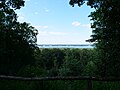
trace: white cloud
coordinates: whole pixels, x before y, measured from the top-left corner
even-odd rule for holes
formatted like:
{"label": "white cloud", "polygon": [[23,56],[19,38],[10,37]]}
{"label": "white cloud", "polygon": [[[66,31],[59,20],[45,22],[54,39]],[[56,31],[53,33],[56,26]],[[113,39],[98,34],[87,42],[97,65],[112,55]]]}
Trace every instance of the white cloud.
{"label": "white cloud", "polygon": [[53,35],[51,36],[58,35],[67,35],[69,33],[63,32],[59,32],[55,31],[57,32],[53,31],[50,31],[38,30],[39,35],[42,36],[49,36]]}
{"label": "white cloud", "polygon": [[38,30],[38,36],[39,36],[43,35],[41,36],[46,35],[49,33],[46,31],[42,31]]}
{"label": "white cloud", "polygon": [[39,12],[35,12],[36,16],[38,13]]}
{"label": "white cloud", "polygon": [[81,32],[74,33],[76,32],[59,31],[56,31],[42,30],[37,31],[40,33],[37,35],[37,43],[40,44],[81,44],[88,43],[84,41],[90,38],[89,36],[88,38],[88,35],[81,34],[83,35],[77,34]]}
{"label": "white cloud", "polygon": [[76,21],[72,22],[72,25],[76,27],[77,27],[81,25],[80,22]]}
{"label": "white cloud", "polygon": [[50,11],[46,9],[45,12],[49,12]]}
{"label": "white cloud", "polygon": [[[48,44],[53,43],[51,44],[55,43],[53,44],[57,43],[55,44],[67,42],[65,40],[66,36],[67,37],[66,33],[67,34],[69,33],[63,32],[51,31],[49,31],[45,30],[47,31],[41,30],[37,31],[40,33],[37,35],[37,43],[40,44]],[[68,39],[67,38],[67,40],[68,40]]]}
{"label": "white cloud", "polygon": [[83,27],[90,28],[92,26],[89,24],[82,24],[81,26]]}
{"label": "white cloud", "polygon": [[77,21],[73,21],[75,22],[72,22],[72,25],[76,27],[80,27],[89,28],[91,27],[90,24],[81,24],[81,23]]}
{"label": "white cloud", "polygon": [[45,12],[49,12],[49,9],[45,8],[44,7]]}
{"label": "white cloud", "polygon": [[48,26],[43,26],[43,28],[48,28]]}
{"label": "white cloud", "polygon": [[44,26],[33,26],[37,29],[41,29],[41,28],[45,29],[49,27],[46,25]]}

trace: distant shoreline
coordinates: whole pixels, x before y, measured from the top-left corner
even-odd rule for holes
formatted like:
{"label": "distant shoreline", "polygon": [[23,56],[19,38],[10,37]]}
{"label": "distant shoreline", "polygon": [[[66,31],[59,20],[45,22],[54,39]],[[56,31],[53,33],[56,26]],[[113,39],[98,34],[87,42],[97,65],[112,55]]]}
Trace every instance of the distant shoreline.
{"label": "distant shoreline", "polygon": [[37,46],[40,48],[93,48],[94,47],[93,44],[38,44]]}

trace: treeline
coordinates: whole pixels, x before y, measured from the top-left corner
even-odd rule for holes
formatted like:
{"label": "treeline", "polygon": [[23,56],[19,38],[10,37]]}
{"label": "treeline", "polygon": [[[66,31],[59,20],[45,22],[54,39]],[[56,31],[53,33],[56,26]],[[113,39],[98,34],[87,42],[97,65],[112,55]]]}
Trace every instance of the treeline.
{"label": "treeline", "polygon": [[35,52],[35,60],[34,65],[28,65],[24,67],[26,68],[24,68],[19,71],[19,75],[22,76],[32,77],[37,76],[95,76],[96,66],[95,61],[96,63],[96,51],[93,49],[40,49]]}
{"label": "treeline", "polygon": [[[34,54],[35,59],[34,60],[34,64],[30,64],[23,67],[19,70],[18,71],[16,75],[18,76],[29,77],[45,77],[64,76],[99,76],[99,72],[100,72],[97,68],[97,64],[99,60],[97,57],[98,55],[96,49],[72,49],[68,48],[70,49],[37,49]],[[6,80],[1,80],[0,83],[0,89],[3,90],[79,90],[79,89],[83,90],[87,90],[87,81],[83,80],[71,80],[65,81],[60,80],[52,81],[51,80],[47,81],[28,81]],[[93,84],[93,90],[104,90],[102,89],[109,90],[118,90],[120,87],[120,83],[116,82],[100,82],[94,81]]]}
{"label": "treeline", "polygon": [[[95,61],[96,59],[96,51],[93,49],[36,49],[36,50],[34,54],[34,58],[35,56],[34,62],[28,62],[34,64],[30,64],[26,65],[17,71],[16,75],[18,76],[29,77],[38,77],[63,76],[93,76],[95,75],[96,67]],[[68,81],[44,81],[44,85],[43,86],[43,82],[41,82],[17,81],[1,80],[0,83],[0,89],[5,90],[14,90],[12,89],[19,90],[38,90],[38,88],[42,90],[44,86],[44,89],[47,90],[67,90],[74,85],[74,89],[80,88],[82,87],[77,85],[83,85],[84,89],[86,86],[85,81],[72,81],[74,82]]]}

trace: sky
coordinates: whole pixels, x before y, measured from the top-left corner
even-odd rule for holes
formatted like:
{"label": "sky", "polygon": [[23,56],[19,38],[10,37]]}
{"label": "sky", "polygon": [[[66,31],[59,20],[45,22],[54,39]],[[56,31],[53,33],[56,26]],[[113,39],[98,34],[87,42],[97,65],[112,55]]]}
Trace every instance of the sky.
{"label": "sky", "polygon": [[83,6],[79,7],[76,5],[73,7],[69,5],[69,0],[25,0],[25,6],[21,8],[22,9],[16,11],[18,15],[18,21],[22,22],[26,22],[33,26],[37,29],[39,34],[37,36],[37,44],[90,44],[84,40],[86,40],[90,39],[90,35],[92,34],[92,29],[90,28],[90,24],[91,22],[89,17],[88,19],[88,16],[92,10],[92,9],[85,4]]}

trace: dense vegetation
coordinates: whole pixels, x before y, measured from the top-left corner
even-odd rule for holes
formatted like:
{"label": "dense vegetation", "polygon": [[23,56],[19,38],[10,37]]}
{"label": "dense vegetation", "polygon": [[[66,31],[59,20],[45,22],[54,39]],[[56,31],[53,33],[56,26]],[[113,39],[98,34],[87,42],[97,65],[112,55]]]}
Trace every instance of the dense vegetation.
{"label": "dense vegetation", "polygon": [[[95,63],[96,53],[94,49],[40,49],[35,52],[35,64],[33,65],[27,65],[23,68],[19,69],[17,74],[20,76],[32,77],[53,76],[82,76],[86,75],[93,76],[95,75],[95,71],[96,67]],[[5,90],[14,90],[12,89],[19,90],[35,90],[42,89],[42,82],[35,82],[13,81],[15,80],[11,81],[4,80],[0,82],[0,89]],[[86,88],[86,82],[84,81],[80,82],[82,81],[44,81],[44,85],[43,85],[45,90],[57,90],[55,89],[61,90],[65,90],[63,89],[69,90],[70,88],[70,87],[74,89],[78,89],[82,87],[83,85],[83,88]],[[65,86],[65,85],[67,85],[66,89]],[[73,86],[74,84],[74,88]]]}
{"label": "dense vegetation", "polygon": [[[87,41],[94,42],[96,47],[95,49],[41,49],[37,48],[36,43],[37,39],[36,37],[37,33],[36,29],[25,22],[21,23],[17,21],[17,15],[15,12],[16,9],[20,9],[24,5],[24,1],[22,0],[1,0],[0,3],[0,74],[7,75],[34,77],[39,76],[37,77],[46,76],[92,76],[115,77],[119,77],[120,73],[120,65],[119,67],[120,59],[120,50],[119,46],[120,44],[120,29],[120,18],[119,12],[120,10],[120,1],[118,0],[87,0],[87,5],[90,6],[96,10],[90,14],[91,19],[93,22],[91,26],[93,30],[93,35],[90,36],[93,37]],[[3,90],[36,90],[41,89],[43,90],[43,85],[45,90],[56,90],[55,87],[58,90],[76,90],[81,88],[82,90],[86,89],[85,82],[86,81],[57,81],[53,82],[53,81],[36,82],[32,82],[8,81],[1,80],[0,83],[0,89]],[[97,90],[119,90],[120,86],[119,83],[102,83],[94,82],[94,85],[96,85],[94,89]],[[85,0],[70,0],[70,4],[73,6],[77,3],[79,7],[83,4],[84,4]]]}
{"label": "dense vegetation", "polygon": [[7,75],[17,75],[18,71],[22,68],[23,68],[27,65],[34,64],[34,52],[36,49],[36,45],[37,37],[36,39],[37,31],[34,27],[31,26],[27,23],[26,22],[22,23],[18,22],[17,19],[17,14],[15,12],[16,9],[20,9],[22,5],[23,7],[24,5],[24,1],[22,0],[0,0],[0,74]]}
{"label": "dense vegetation", "polygon": [[91,25],[92,30],[93,28],[93,34],[91,35],[91,39],[87,40],[90,42],[94,42],[94,43],[96,46],[97,50],[99,54],[99,60],[97,64],[97,66],[99,70],[99,74],[103,77],[119,77],[120,75],[120,64],[119,66],[120,60],[120,27],[120,13],[119,15],[120,10],[119,5],[120,7],[120,0],[74,0],[70,0],[70,3],[73,7],[77,2],[78,6],[79,6],[83,5],[85,2],[86,1],[87,5],[94,9],[94,11],[88,16],[91,17],[91,21],[93,22]]}
{"label": "dense vegetation", "polygon": [[[30,65],[32,64],[25,65],[27,66],[22,67],[18,70],[17,71],[16,75],[27,77],[34,77],[39,76],[37,77],[46,76],[85,76],[83,75],[91,76],[95,76],[96,64],[95,65],[96,59],[96,51],[93,49],[37,49],[34,54],[35,58],[34,60],[34,64]],[[28,62],[30,63],[30,61]]]}
{"label": "dense vegetation", "polygon": [[35,77],[36,75],[41,76],[76,76],[89,75],[94,76],[95,74],[94,72],[96,68],[95,66],[95,62],[96,54],[94,49],[39,49],[41,50],[35,53],[37,53],[35,59],[36,57],[36,66],[34,67],[30,67],[33,68],[37,68],[32,70],[34,71],[29,72],[29,74],[27,76],[34,73]]}
{"label": "dense vegetation", "polygon": [[[98,60],[97,56],[98,56],[95,49],[40,49],[35,52],[35,64],[33,65],[25,65],[27,66],[18,71],[17,75],[18,74],[19,76],[28,77],[39,77],[64,76],[99,76],[97,72],[100,72],[97,70],[97,66],[96,61]],[[87,81],[83,80],[72,80],[74,81],[69,80],[64,81],[60,80],[52,81],[23,81],[11,80],[13,81],[5,80],[1,80],[0,83],[0,89],[3,90],[77,90],[81,89],[82,90],[86,90],[87,88]],[[116,82],[103,82],[93,81],[93,90],[119,90],[120,86],[120,83]]]}

